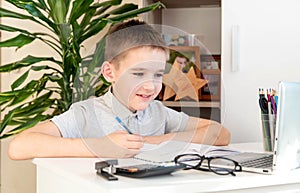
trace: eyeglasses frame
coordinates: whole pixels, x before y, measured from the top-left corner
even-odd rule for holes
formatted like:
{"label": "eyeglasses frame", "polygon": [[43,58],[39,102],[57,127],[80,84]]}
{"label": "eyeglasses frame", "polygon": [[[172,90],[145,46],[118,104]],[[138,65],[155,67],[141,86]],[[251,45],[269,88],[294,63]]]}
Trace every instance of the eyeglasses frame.
{"label": "eyeglasses frame", "polygon": [[[236,161],[226,157],[218,156],[206,157],[205,155],[193,154],[179,154],[181,155],[177,155],[174,159],[174,161],[176,164],[180,164],[186,166],[186,169],[192,169],[204,171],[209,171],[219,175],[227,175],[231,174],[231,175],[235,176],[237,175],[233,172],[241,172],[242,170],[242,166]],[[210,161],[214,159],[221,159],[228,160],[234,163],[234,165],[235,165],[233,170],[224,168],[221,169],[226,169],[228,173],[219,173],[212,169],[211,170]],[[198,157],[200,161],[199,162],[196,166],[194,166],[187,164],[179,162],[178,161],[179,157],[180,158],[184,156],[194,156]],[[202,164],[204,160],[207,160],[208,164],[208,168],[205,168],[201,167]],[[191,161],[193,160],[188,160]]]}

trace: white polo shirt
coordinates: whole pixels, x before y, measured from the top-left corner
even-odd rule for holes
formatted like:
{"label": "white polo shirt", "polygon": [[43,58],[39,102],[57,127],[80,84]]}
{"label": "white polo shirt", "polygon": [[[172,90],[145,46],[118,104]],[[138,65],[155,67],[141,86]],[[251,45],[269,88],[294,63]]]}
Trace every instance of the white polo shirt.
{"label": "white polo shirt", "polygon": [[120,103],[110,91],[102,96],[75,103],[71,106],[69,110],[62,114],[54,117],[51,120],[56,124],[64,138],[89,138],[102,137],[118,130],[125,130],[116,119],[117,115],[129,129],[133,133],[145,136],[151,136],[160,135],[172,132],[183,131],[188,121],[189,117],[185,113],[176,111],[166,107],[159,101],[152,101],[145,110],[134,113],[130,111],[127,107]]}

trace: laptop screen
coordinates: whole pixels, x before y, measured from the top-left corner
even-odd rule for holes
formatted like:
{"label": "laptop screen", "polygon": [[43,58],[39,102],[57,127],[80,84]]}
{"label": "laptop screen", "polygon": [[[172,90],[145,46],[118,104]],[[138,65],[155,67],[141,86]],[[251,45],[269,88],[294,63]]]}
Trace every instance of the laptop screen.
{"label": "laptop screen", "polygon": [[276,171],[281,170],[285,171],[296,168],[300,167],[300,82],[279,82],[279,91],[276,128],[275,139],[275,167]]}

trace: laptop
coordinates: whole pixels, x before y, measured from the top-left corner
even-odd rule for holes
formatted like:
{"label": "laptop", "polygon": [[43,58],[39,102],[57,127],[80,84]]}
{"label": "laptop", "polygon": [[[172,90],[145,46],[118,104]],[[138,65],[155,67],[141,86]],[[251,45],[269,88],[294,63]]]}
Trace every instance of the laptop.
{"label": "laptop", "polygon": [[274,149],[273,153],[266,153],[244,152],[226,156],[227,157],[236,161],[240,163],[243,171],[255,172],[258,173],[271,174],[275,172],[282,172],[292,170],[300,167],[300,98],[300,82],[279,82],[279,91],[276,122],[275,134]]}

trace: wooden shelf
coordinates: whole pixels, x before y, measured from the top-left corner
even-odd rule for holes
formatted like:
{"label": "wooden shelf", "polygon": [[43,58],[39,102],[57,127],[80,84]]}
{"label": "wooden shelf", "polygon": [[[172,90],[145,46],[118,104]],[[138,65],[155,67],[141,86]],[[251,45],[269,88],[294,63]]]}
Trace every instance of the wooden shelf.
{"label": "wooden shelf", "polygon": [[194,107],[215,108],[220,108],[220,102],[216,101],[201,101],[197,102],[191,101],[162,101],[162,102],[165,106],[172,107]]}
{"label": "wooden shelf", "polygon": [[[177,111],[181,111],[191,116],[199,117],[208,119],[212,119],[220,122],[221,100],[220,102],[221,74],[221,55],[218,51],[214,54],[210,54],[206,52],[201,53],[199,49],[199,56],[198,69],[200,69],[200,73],[196,71],[196,74],[199,78],[209,80],[209,86],[208,84],[200,89],[199,90],[199,102],[190,100],[174,101],[176,97],[169,98],[168,101],[162,101],[164,93],[164,88],[157,99],[161,101],[164,105]],[[194,8],[201,7],[205,8],[210,7],[221,7],[221,0],[188,0],[184,1],[168,0],[159,0],[169,8]],[[159,24],[163,24],[164,13],[163,9],[157,9],[149,14],[145,14],[144,20],[149,23]],[[159,1],[157,0],[143,0],[143,5],[148,5],[152,3]],[[185,44],[180,47],[188,48]],[[180,52],[184,52],[181,48]],[[200,108],[201,114],[198,112]],[[193,45],[192,43],[187,45]],[[167,25],[169,24],[165,23]]]}
{"label": "wooden shelf", "polygon": [[[187,8],[204,7],[220,7],[221,5],[221,0],[187,0],[183,1],[169,0],[160,0],[167,8]],[[158,0],[154,0],[154,2],[157,2]]]}

